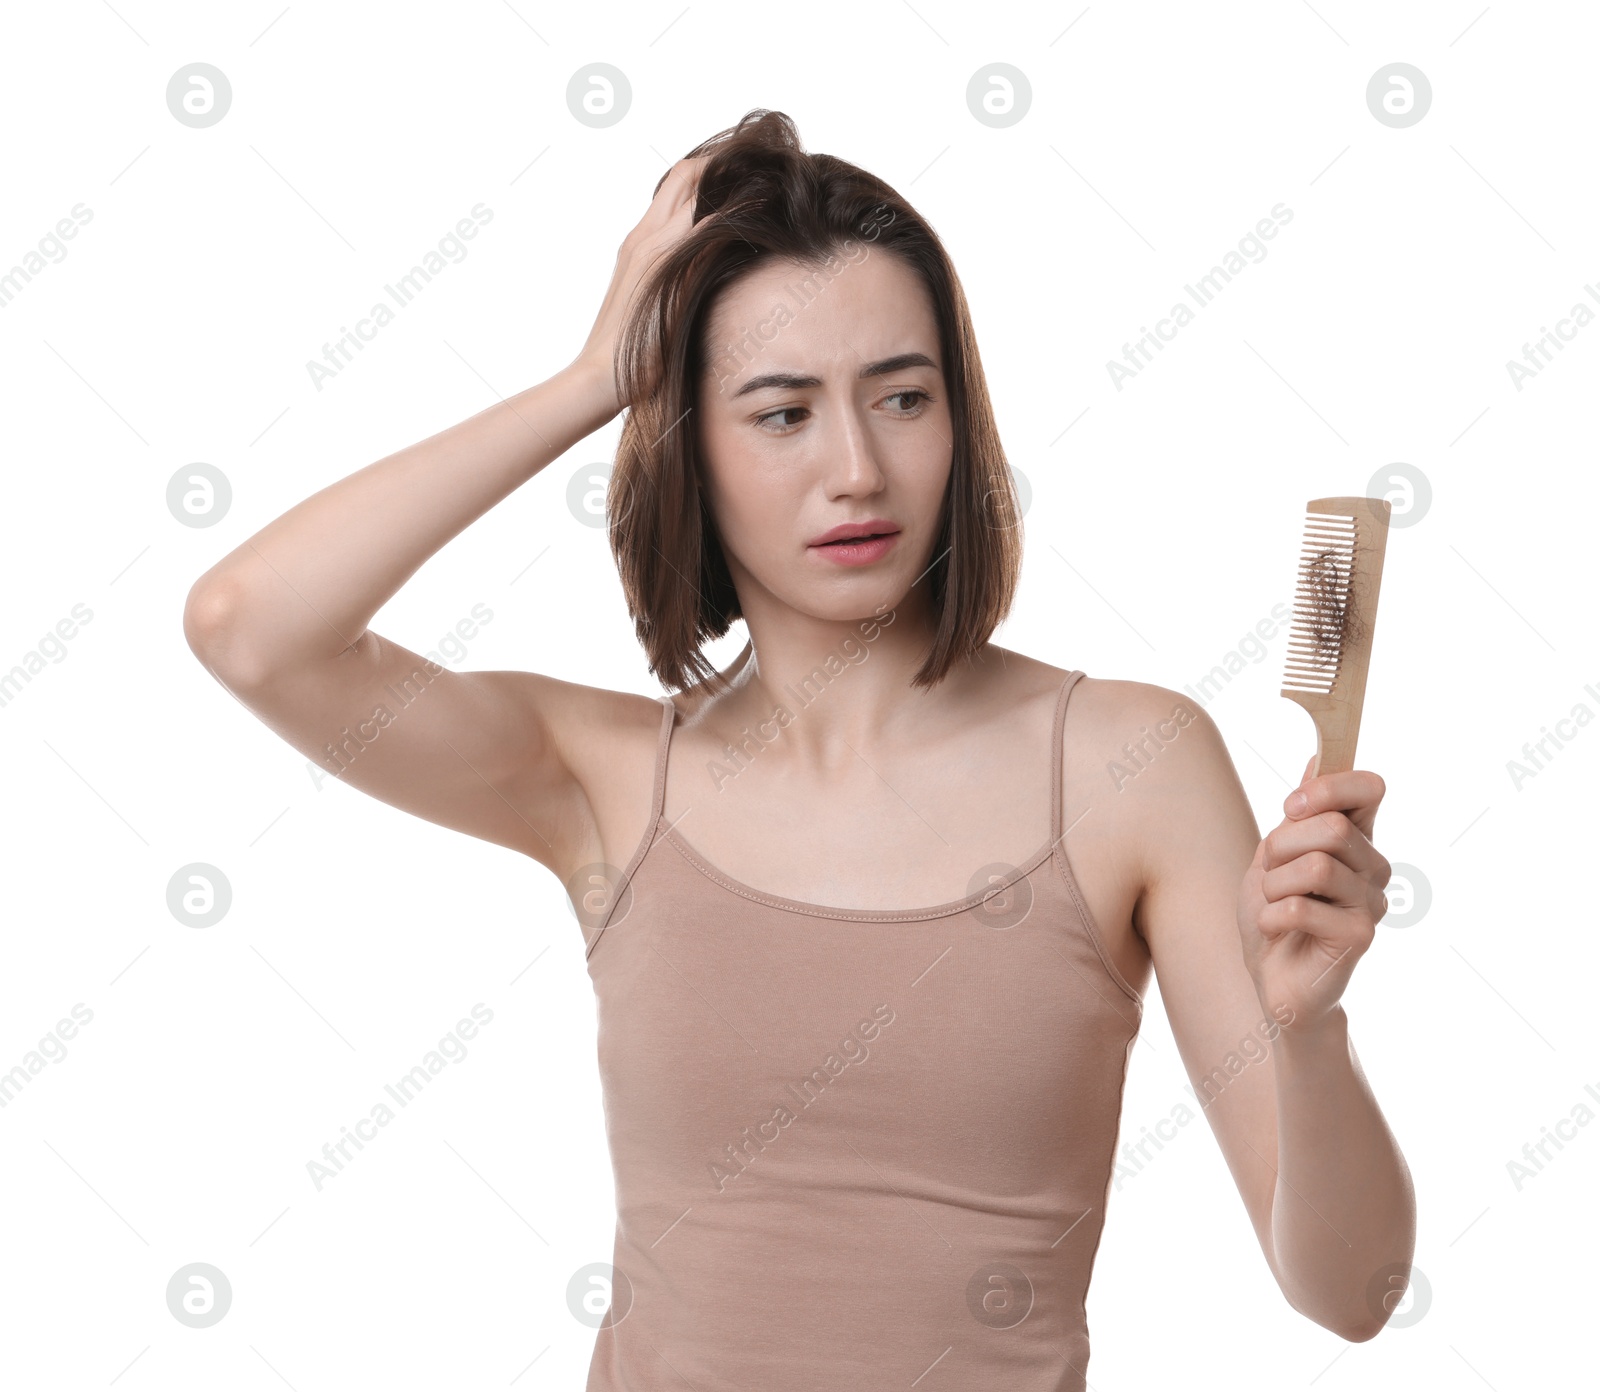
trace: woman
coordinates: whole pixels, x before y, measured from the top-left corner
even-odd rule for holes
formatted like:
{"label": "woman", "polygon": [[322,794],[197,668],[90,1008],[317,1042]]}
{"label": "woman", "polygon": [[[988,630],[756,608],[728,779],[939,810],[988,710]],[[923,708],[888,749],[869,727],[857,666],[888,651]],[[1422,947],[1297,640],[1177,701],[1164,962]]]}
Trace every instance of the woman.
{"label": "woman", "polygon": [[[1410,1175],[1355,1062],[1340,997],[1384,912],[1389,866],[1369,840],[1384,784],[1370,771],[1306,778],[1263,841],[1214,722],[1170,690],[1058,669],[989,643],[1017,584],[1021,524],[959,282],[932,230],[890,187],[842,160],[804,153],[787,116],[756,110],[672,167],[623,248],[584,348],[553,378],[327,488],[275,520],[196,583],[184,616],[190,644],[212,673],[286,739],[366,792],[434,821],[524,852],[561,877],[584,927],[619,1208],[610,1308],[595,1347],[588,1388],[1084,1387],[1088,1350],[1084,1301],[1113,1171],[1123,1079],[1153,969],[1183,1056],[1274,1274],[1292,1307],[1352,1341],[1376,1335],[1405,1285],[1415,1238]],[[608,504],[611,542],[650,670],[680,693],[655,700],[519,672],[447,672],[369,630],[368,619],[439,547],[626,406]],[[427,690],[354,757],[340,758],[337,734],[409,682]],[[742,617],[751,641],[721,674],[698,651]]]}

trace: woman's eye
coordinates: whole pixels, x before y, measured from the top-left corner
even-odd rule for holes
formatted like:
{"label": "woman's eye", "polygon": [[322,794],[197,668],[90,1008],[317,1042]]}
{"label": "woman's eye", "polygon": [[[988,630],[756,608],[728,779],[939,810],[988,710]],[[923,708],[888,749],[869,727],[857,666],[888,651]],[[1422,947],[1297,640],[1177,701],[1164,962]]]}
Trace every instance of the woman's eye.
{"label": "woman's eye", "polygon": [[[913,398],[923,402],[931,401],[931,395],[927,392],[920,389],[908,389],[891,395],[887,400],[893,400],[899,398]],[[907,409],[894,413],[906,415],[912,415],[920,413],[920,405],[915,410]]]}
{"label": "woman's eye", "polygon": [[799,407],[788,407],[757,417],[757,423],[762,425],[762,429],[767,429],[771,433],[786,433],[784,429],[774,430],[762,423],[796,412],[802,412],[807,408]]}

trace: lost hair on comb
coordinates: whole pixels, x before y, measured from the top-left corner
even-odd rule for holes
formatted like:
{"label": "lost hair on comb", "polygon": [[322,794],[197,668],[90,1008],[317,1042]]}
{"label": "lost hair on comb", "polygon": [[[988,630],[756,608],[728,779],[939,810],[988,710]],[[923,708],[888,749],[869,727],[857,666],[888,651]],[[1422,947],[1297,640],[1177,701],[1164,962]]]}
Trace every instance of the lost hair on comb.
{"label": "lost hair on comb", "polygon": [[1391,508],[1388,500],[1363,497],[1335,497],[1308,501],[1281,696],[1297,702],[1311,714],[1318,734],[1318,754],[1311,776],[1353,770],[1367,678]]}

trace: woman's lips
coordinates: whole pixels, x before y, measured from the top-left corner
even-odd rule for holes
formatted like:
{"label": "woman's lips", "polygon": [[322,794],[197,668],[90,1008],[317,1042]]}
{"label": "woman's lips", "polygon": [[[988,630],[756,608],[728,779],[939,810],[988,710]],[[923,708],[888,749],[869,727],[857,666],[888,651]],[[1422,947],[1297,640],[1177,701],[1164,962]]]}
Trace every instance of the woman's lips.
{"label": "woman's lips", "polygon": [[864,566],[875,562],[887,554],[897,542],[900,534],[896,532],[822,544],[810,547],[810,551],[836,564],[851,566]]}

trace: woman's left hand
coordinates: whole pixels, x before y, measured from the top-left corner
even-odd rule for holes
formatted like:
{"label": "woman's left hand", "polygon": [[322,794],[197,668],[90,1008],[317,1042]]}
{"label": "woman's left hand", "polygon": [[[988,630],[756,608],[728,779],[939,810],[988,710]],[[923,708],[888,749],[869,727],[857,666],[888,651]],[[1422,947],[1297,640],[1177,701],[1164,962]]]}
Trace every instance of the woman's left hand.
{"label": "woman's left hand", "polygon": [[1316,756],[1308,763],[1299,788],[1285,799],[1285,819],[1262,840],[1240,887],[1238,913],[1244,956],[1264,1009],[1282,1018],[1282,1007],[1288,1006],[1296,1023],[1313,1028],[1338,1005],[1355,965],[1372,942],[1376,926],[1388,911],[1387,889],[1392,865],[1370,842],[1376,812],[1385,792],[1383,780],[1374,772],[1356,771],[1309,777]]}

